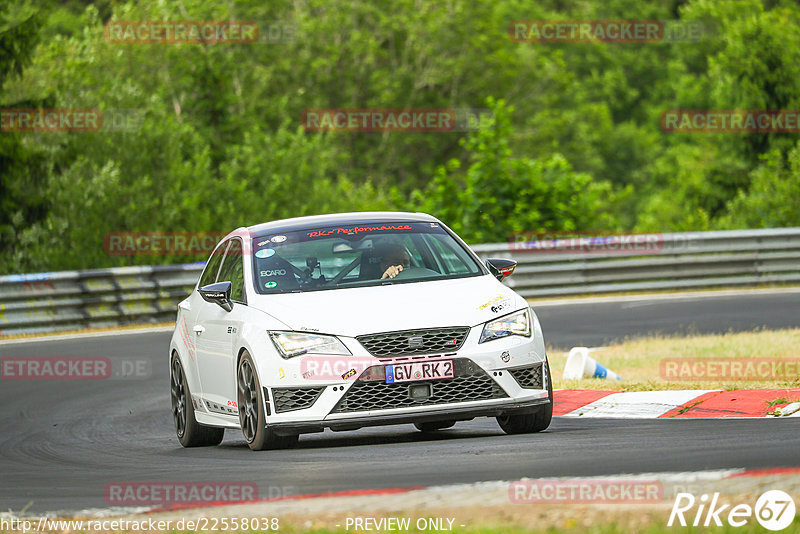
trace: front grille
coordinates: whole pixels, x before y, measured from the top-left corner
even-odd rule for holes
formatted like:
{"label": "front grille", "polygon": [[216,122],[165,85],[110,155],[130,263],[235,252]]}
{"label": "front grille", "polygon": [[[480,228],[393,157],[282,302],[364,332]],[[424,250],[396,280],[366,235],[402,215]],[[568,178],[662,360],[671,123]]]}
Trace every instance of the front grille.
{"label": "front grille", "polygon": [[410,330],[363,335],[356,338],[374,357],[385,357],[431,354],[455,352],[462,346],[469,331],[469,327],[448,327],[441,328]]}
{"label": "front grille", "polygon": [[542,363],[538,363],[531,366],[509,370],[509,372],[522,388],[539,389],[543,389],[543,380],[542,371],[543,367]]}
{"label": "front grille", "polygon": [[324,389],[324,387],[319,387],[315,388],[272,388],[275,412],[278,413],[304,409],[311,407],[319,397]]}
{"label": "front grille", "polygon": [[[357,380],[330,413],[339,413],[434,405],[509,397],[502,388],[484,371],[469,359],[454,359],[455,378],[447,380],[433,380],[393,383],[382,381],[369,381]],[[432,396],[422,399],[413,399],[409,397],[409,386],[413,384],[430,384],[432,388]],[[369,375],[371,369],[367,369],[361,376]]]}

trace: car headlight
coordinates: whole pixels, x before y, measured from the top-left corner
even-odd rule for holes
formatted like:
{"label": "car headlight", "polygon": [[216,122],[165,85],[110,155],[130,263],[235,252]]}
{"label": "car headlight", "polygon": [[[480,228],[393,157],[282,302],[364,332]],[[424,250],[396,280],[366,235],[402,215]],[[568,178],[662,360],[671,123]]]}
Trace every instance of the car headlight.
{"label": "car headlight", "polygon": [[480,338],[479,343],[513,335],[519,335],[527,337],[531,336],[531,323],[528,308],[491,321],[485,324]]}
{"label": "car headlight", "polygon": [[299,332],[269,332],[270,337],[283,358],[288,359],[306,354],[347,355],[352,355],[346,347],[337,337],[328,335],[322,335]]}

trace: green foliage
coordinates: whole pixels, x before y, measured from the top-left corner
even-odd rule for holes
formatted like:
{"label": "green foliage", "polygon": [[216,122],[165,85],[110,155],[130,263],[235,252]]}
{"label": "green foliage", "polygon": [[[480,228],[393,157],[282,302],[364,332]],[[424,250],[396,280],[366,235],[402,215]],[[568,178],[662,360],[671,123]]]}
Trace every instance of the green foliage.
{"label": "green foliage", "polygon": [[800,142],[791,149],[786,159],[777,148],[762,157],[763,163],[751,173],[751,183],[748,191],[741,190],[734,199],[730,201],[728,213],[718,222],[721,228],[795,227],[800,225],[800,152]]}
{"label": "green foliage", "polygon": [[[418,2],[414,0],[359,2],[238,0],[234,2],[182,1],[41,0],[35,4],[16,0],[0,5],[0,108],[97,108],[107,112],[125,111],[137,119],[131,130],[84,133],[0,133],[0,273],[204,259],[163,256],[108,256],[102,242],[109,231],[221,231],[278,218],[339,211],[420,209],[438,216],[471,242],[508,240],[512,233],[542,230],[685,230],[797,224],[797,134],[674,134],[661,131],[658,116],[667,109],[800,109],[800,7],[790,0],[730,0],[562,2]],[[403,133],[305,133],[300,122],[304,110],[318,108],[488,108],[495,112],[495,127],[473,132]],[[697,43],[517,43],[508,37],[509,22],[522,19],[644,19],[700,21],[711,31]],[[110,20],[249,20],[292,25],[295,39],[249,44],[109,44],[102,27]]]}
{"label": "green foliage", "polygon": [[[753,0],[733,0],[722,2],[710,0],[696,0],[683,6],[680,14],[687,19],[703,21],[714,33],[683,54],[681,64],[674,65],[675,100],[669,109],[744,109],[757,110],[800,109],[800,11],[796,3]],[[776,151],[784,157],[796,141],[797,135],[778,134],[739,133],[735,134],[674,134],[666,141],[671,145],[656,157],[645,173],[654,181],[640,208],[637,228],[648,230],[700,230],[744,224],[742,215],[730,214],[734,199],[742,197],[760,198],[765,182],[753,180],[763,155]],[[760,208],[761,219],[746,218],[753,227],[772,226],[771,221],[788,218],[769,216]]]}
{"label": "green foliage", "polygon": [[[20,229],[34,221],[41,220],[46,210],[45,195],[42,188],[47,163],[37,149],[27,146],[20,134],[0,132],[0,258],[9,253]],[[38,41],[40,28],[42,23],[40,13],[28,4],[15,1],[0,5],[0,108],[31,107],[42,103],[28,99],[11,100],[3,90],[11,80],[22,75],[24,68],[30,64],[35,47]]]}
{"label": "green foliage", "polygon": [[494,124],[470,134],[462,144],[468,153],[469,167],[462,173],[457,172],[460,166],[455,162],[437,169],[436,177],[424,195],[418,195],[421,210],[438,214],[469,242],[497,242],[511,239],[513,234],[543,230],[605,229],[614,224],[613,218],[603,212],[609,201],[611,183],[594,181],[590,175],[574,171],[562,155],[554,154],[546,158],[515,158],[509,145],[513,130],[510,115],[513,111],[503,100],[495,101],[489,97],[487,105],[494,115]]}

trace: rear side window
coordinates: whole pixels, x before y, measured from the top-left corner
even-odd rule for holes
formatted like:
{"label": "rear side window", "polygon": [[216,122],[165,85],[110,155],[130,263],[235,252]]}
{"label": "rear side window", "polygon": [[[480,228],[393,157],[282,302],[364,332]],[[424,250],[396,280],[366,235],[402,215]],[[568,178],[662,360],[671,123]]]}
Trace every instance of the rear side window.
{"label": "rear side window", "polygon": [[200,278],[199,287],[203,287],[215,282],[221,261],[222,261],[225,249],[229,241],[226,241],[217,247],[212,254],[207,262],[206,266]]}
{"label": "rear side window", "polygon": [[223,261],[218,278],[219,282],[229,281],[232,283],[231,292],[231,300],[237,302],[244,303],[244,278],[243,267],[242,240],[235,238],[230,240],[230,245]]}

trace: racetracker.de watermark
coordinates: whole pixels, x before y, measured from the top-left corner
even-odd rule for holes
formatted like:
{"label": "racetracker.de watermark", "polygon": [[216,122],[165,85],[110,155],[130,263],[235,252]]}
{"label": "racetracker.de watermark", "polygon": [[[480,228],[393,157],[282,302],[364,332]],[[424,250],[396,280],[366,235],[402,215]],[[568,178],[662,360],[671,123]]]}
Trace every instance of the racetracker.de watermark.
{"label": "racetracker.de watermark", "polygon": [[[207,255],[211,253],[219,242],[226,236],[228,232],[155,232],[108,232],[104,238],[104,251],[110,255]],[[249,243],[245,246],[249,247]]]}
{"label": "racetracker.de watermark", "polygon": [[0,532],[20,532],[26,534],[36,532],[83,532],[116,534],[122,532],[146,532],[155,533],[178,532],[209,532],[280,531],[280,518],[267,516],[253,517],[228,517],[215,515],[210,517],[163,519],[134,515],[129,517],[116,517],[100,516],[84,519],[75,519],[51,518],[44,516],[37,518],[29,517],[21,518],[0,516]]}
{"label": "racetracker.de watermark", "polygon": [[371,357],[337,356],[332,355],[312,355],[303,357],[300,362],[300,371],[302,378],[310,380],[337,381],[344,380],[354,380],[362,375],[364,371],[376,365],[380,365],[380,361]]}
{"label": "racetracker.de watermark", "polygon": [[302,111],[301,124],[306,132],[342,132],[346,133],[363,132],[458,132],[473,131],[494,127],[494,115],[491,110],[478,108],[436,109],[394,109],[362,108],[356,109],[333,108],[329,109],[310,109]]}
{"label": "racetracker.de watermark", "polygon": [[252,501],[261,498],[283,498],[295,494],[294,487],[271,487],[268,496],[260,496],[256,482],[186,481],[139,481],[131,482],[119,481],[106,484],[104,490],[106,504],[114,506],[157,506],[184,505],[202,503],[232,503]]}
{"label": "racetracker.de watermark", "polygon": [[227,44],[252,43],[258,42],[258,24],[254,21],[155,21],[151,20],[133,21],[118,20],[108,22],[103,30],[106,41],[112,44]]}
{"label": "racetracker.de watermark", "polygon": [[152,364],[149,360],[120,358],[113,360],[107,357],[38,357],[23,356],[19,357],[0,357],[0,380],[49,380],[64,381],[87,380],[129,379],[144,379],[152,376]]}
{"label": "racetracker.de watermark", "polygon": [[684,252],[700,249],[701,237],[696,234],[659,234],[622,234],[599,231],[577,232],[528,232],[512,234],[509,239],[509,251],[519,253],[554,254],[604,254],[643,255]]}
{"label": "racetracker.de watermark", "polygon": [[0,131],[9,133],[13,132],[30,133],[59,132],[116,132],[135,131],[140,129],[143,121],[143,113],[139,110],[133,109],[101,110],[94,108],[58,108],[24,109],[5,108],[0,110]]}
{"label": "racetracker.de watermark", "polygon": [[663,501],[664,491],[662,484],[658,481],[636,480],[522,480],[511,482],[508,491],[510,502],[518,504],[541,503],[654,503]]}
{"label": "racetracker.de watermark", "polygon": [[668,110],[661,113],[660,122],[661,130],[667,133],[800,133],[800,110]]}
{"label": "racetracker.de watermark", "polygon": [[660,361],[660,374],[663,379],[670,381],[700,381],[704,380],[729,381],[793,380],[800,378],[800,359],[784,359],[750,358],[741,359],[725,358],[665,358]]}
{"label": "racetracker.de watermark", "polygon": [[508,31],[510,39],[517,42],[540,43],[651,43],[697,42],[709,34],[708,28],[700,21],[613,19],[587,19],[585,20],[515,20],[510,23]]}
{"label": "racetracker.de watermark", "polygon": [[118,20],[108,22],[104,28],[104,37],[109,44],[203,44],[207,45],[226,44],[252,44],[257,43],[278,44],[296,41],[297,31],[296,25],[288,21],[220,20],[176,20],[172,21],[144,20]]}

